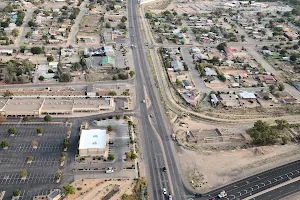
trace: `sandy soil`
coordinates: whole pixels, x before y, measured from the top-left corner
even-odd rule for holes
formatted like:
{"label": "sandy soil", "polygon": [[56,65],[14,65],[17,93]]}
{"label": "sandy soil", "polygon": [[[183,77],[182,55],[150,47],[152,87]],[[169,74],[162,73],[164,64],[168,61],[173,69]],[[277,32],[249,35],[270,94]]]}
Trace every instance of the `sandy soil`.
{"label": "sandy soil", "polygon": [[300,158],[300,154],[298,146],[294,145],[286,145],[284,146],[274,146],[255,148],[246,150],[242,150],[221,152],[215,152],[199,153],[183,149],[179,151],[178,155],[181,163],[181,167],[186,177],[193,177],[194,182],[193,184],[197,183],[202,186],[197,188],[196,189],[202,192],[206,192],[213,189],[237,180],[260,172],[295,160]]}
{"label": "sandy soil", "polygon": [[68,200],[86,200],[97,199],[101,199],[111,191],[115,185],[121,186],[120,187],[120,191],[115,196],[110,199],[113,200],[119,200],[123,194],[131,195],[132,194],[132,190],[134,186],[134,180],[130,180],[120,179],[116,180],[112,179],[106,181],[102,179],[94,180],[79,180],[72,183],[76,190],[76,192],[74,195],[70,195],[65,199]]}

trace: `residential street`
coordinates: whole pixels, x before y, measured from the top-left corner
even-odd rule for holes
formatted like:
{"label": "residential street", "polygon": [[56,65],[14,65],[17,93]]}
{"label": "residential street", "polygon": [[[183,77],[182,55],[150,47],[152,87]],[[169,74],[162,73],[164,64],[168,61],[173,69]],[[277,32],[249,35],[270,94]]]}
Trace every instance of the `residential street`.
{"label": "residential street", "polygon": [[88,7],[87,9],[86,5],[88,1],[86,0],[82,2],[80,6],[80,11],[75,20],[75,23],[74,23],[68,36],[68,39],[66,45],[67,46],[71,45],[72,46],[76,46],[76,36],[79,30],[79,26],[82,18],[86,13],[88,11]]}

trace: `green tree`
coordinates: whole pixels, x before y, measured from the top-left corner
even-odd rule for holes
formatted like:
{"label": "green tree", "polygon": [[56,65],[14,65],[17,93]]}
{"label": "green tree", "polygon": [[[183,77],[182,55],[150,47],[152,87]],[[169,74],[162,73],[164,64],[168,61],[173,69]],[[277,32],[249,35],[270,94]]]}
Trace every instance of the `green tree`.
{"label": "green tree", "polygon": [[46,122],[48,122],[52,121],[52,117],[51,116],[47,114],[44,118],[45,123]]}
{"label": "green tree", "polygon": [[4,148],[8,147],[8,143],[9,144],[7,140],[3,140],[5,141],[2,141],[0,145],[1,145],[1,148]]}
{"label": "green tree", "polygon": [[278,85],[278,89],[279,91],[283,91],[285,88],[284,84],[283,83],[279,83]]}
{"label": "green tree", "polygon": [[275,86],[274,85],[270,85],[269,88],[270,93],[272,93],[272,95],[275,91]]}
{"label": "green tree", "polygon": [[116,91],[110,90],[109,93],[109,95],[114,96],[118,95],[117,94]]}
{"label": "green tree", "polygon": [[13,93],[11,91],[7,90],[6,90],[3,95],[3,97],[8,97],[13,96]]}
{"label": "green tree", "polygon": [[63,144],[64,148],[67,148],[69,144],[69,140],[68,139],[64,139]]}
{"label": "green tree", "polygon": [[7,28],[9,25],[9,23],[5,21],[3,22],[1,22],[0,26],[3,28]]}
{"label": "green tree", "polygon": [[129,74],[132,78],[135,74],[135,72],[134,71],[130,71]]}
{"label": "green tree", "polygon": [[128,195],[127,194],[123,194],[121,197],[122,200],[124,200],[128,198]]}
{"label": "green tree", "polygon": [[29,116],[25,116],[23,119],[24,122],[27,122],[31,120],[31,117]]}
{"label": "green tree", "polygon": [[32,20],[31,19],[28,23],[29,28],[30,27],[34,27],[35,26],[35,22]]}
{"label": "green tree", "polygon": [[60,170],[59,169],[55,176],[55,179],[58,180],[60,179],[62,175],[62,171]]}
{"label": "green tree", "polygon": [[260,132],[261,132],[269,128],[269,127],[268,123],[261,120],[259,120],[255,122],[254,125],[254,129]]}
{"label": "green tree", "polygon": [[116,115],[115,117],[118,121],[121,117],[120,115]]}
{"label": "green tree", "polygon": [[54,59],[53,55],[49,55],[48,57],[47,55],[47,61],[50,62],[54,61]]}
{"label": "green tree", "polygon": [[110,22],[106,22],[105,24],[105,28],[111,28],[111,26]]}
{"label": "green tree", "polygon": [[182,81],[181,81],[178,79],[176,79],[176,83],[175,81],[177,87],[181,88],[182,86]]}
{"label": "green tree", "polygon": [[254,127],[248,131],[252,139],[253,144],[258,145],[268,145],[276,143],[276,141],[280,138],[280,134],[278,132],[274,127],[270,127],[268,123],[261,121],[263,120],[258,120],[258,121],[254,123]]}
{"label": "green tree", "polygon": [[45,77],[41,75],[41,76],[38,77],[38,80],[43,81],[45,80]]}
{"label": "green tree", "polygon": [[16,189],[13,193],[13,196],[16,197],[20,196],[21,192],[18,188],[17,191]]}
{"label": "green tree", "polygon": [[34,160],[34,157],[32,156],[28,156],[27,159],[27,161],[31,161],[30,162]]}
{"label": "green tree", "polygon": [[66,197],[67,196],[70,194],[75,194],[75,190],[73,186],[70,184],[66,184],[68,185],[63,186],[63,191]]}
{"label": "green tree", "polygon": [[114,160],[114,154],[108,154],[108,155],[107,159],[110,160]]}
{"label": "green tree", "polygon": [[42,134],[43,132],[43,128],[37,128],[36,130],[37,134]]}
{"label": "green tree", "polygon": [[278,129],[283,130],[284,128],[288,128],[289,126],[289,122],[288,124],[287,120],[281,119],[277,119],[279,120],[275,120],[275,122],[277,125]]}
{"label": "green tree", "polygon": [[[292,54],[290,57],[290,60],[294,62],[296,61],[298,56],[296,54]],[[299,39],[299,41],[300,41],[300,40]]]}
{"label": "green tree", "polygon": [[31,49],[31,53],[36,54],[40,54],[42,51],[43,50],[39,47],[32,47]]}
{"label": "green tree", "polygon": [[151,19],[152,17],[152,13],[148,12],[146,12],[145,16],[147,19]]}
{"label": "green tree", "polygon": [[220,52],[221,50],[225,51],[225,47],[227,47],[227,43],[221,43],[217,45],[217,48]]}
{"label": "green tree", "polygon": [[82,69],[82,65],[79,63],[77,62],[73,64],[73,69],[77,71]]}
{"label": "green tree", "polygon": [[183,27],[181,30],[182,33],[186,33],[188,29],[187,27]]}
{"label": "green tree", "polygon": [[8,132],[10,135],[15,135],[16,133],[16,128],[10,128],[9,127]]}
{"label": "green tree", "polygon": [[113,131],[113,127],[110,125],[107,126],[107,131],[109,131],[109,132]]}
{"label": "green tree", "polygon": [[226,81],[226,77],[222,74],[220,74],[217,76],[220,81],[225,82]]}
{"label": "green tree", "polygon": [[13,29],[11,33],[13,37],[17,37],[18,36],[20,31],[17,29]]}
{"label": "green tree", "polygon": [[71,74],[68,72],[64,73],[61,73],[59,77],[59,81],[62,82],[70,82],[71,80]]}
{"label": "green tree", "polygon": [[22,178],[26,177],[28,173],[26,169],[24,169],[20,171],[20,177]]}
{"label": "green tree", "polygon": [[124,15],[121,19],[121,22],[125,23],[127,21],[127,17],[125,16]]}

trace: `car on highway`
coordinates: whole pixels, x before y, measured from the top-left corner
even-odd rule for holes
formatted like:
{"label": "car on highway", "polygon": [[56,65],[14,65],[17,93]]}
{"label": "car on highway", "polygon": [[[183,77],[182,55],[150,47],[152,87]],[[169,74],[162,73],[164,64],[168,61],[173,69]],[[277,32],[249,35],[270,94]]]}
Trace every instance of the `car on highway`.
{"label": "car on highway", "polygon": [[162,168],[163,172],[166,172],[167,171],[166,167],[164,167]]}
{"label": "car on highway", "polygon": [[169,200],[172,200],[172,196],[173,195],[169,194]]}
{"label": "car on highway", "polygon": [[150,114],[150,118],[153,118],[153,116],[154,115]]}
{"label": "car on highway", "polygon": [[167,193],[166,188],[163,188],[163,194],[166,195]]}
{"label": "car on highway", "polygon": [[223,198],[227,197],[227,194],[224,190],[222,191],[218,194],[218,198]]}
{"label": "car on highway", "polygon": [[144,100],[141,101],[144,103],[146,103],[146,101]]}
{"label": "car on highway", "polygon": [[106,169],[105,173],[110,174],[114,172],[113,168],[111,167],[110,167]]}

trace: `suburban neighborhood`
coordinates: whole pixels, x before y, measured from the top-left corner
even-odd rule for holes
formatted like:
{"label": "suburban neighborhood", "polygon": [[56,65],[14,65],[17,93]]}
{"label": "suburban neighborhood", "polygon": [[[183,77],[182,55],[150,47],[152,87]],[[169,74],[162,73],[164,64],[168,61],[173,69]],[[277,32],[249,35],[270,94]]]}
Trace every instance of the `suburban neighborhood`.
{"label": "suburban neighborhood", "polygon": [[0,1],[0,199],[25,200],[29,199],[68,200],[134,200],[173,200],[257,199],[262,200],[299,199],[300,162],[299,158],[300,122],[300,0],[257,0],[253,1],[233,0],[77,0],[34,0]]}

